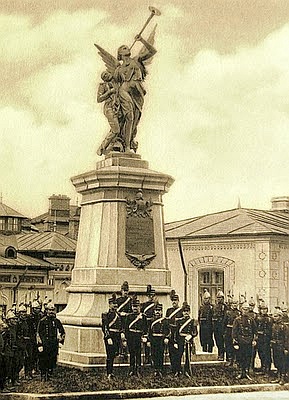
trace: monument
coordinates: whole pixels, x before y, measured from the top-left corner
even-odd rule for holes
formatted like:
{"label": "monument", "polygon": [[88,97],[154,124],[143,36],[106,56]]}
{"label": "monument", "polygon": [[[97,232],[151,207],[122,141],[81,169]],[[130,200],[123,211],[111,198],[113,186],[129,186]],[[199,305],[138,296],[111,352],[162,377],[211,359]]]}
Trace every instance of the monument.
{"label": "monument", "polygon": [[[165,174],[150,170],[148,164],[137,152],[138,145],[136,136],[146,93],[143,84],[146,74],[146,65],[156,53],[154,46],[155,28],[146,41],[141,35],[151,19],[160,13],[155,7],[149,7],[150,15],[131,47],[123,45],[118,50],[116,59],[99,45],[95,45],[106,67],[105,71],[101,74],[102,81],[98,89],[98,102],[104,104],[104,113],[109,123],[109,132],[101,143],[97,153],[105,158],[97,162],[94,170],[76,176],[71,179],[76,191],[82,195],[80,225],[76,253],[75,267],[72,272],[72,280],[67,307],[58,315],[66,329],[66,341],[60,352],[59,359],[60,363],[86,368],[104,363],[105,354],[101,324],[101,314],[108,308],[108,299],[112,293],[119,291],[123,282],[128,281],[131,292],[136,293],[141,299],[145,297],[146,288],[149,283],[155,288],[159,301],[167,307],[171,284],[171,279],[167,264],[164,228],[162,195],[166,193],[173,182],[173,178]],[[136,56],[131,57],[131,50],[137,40],[144,46]]]}

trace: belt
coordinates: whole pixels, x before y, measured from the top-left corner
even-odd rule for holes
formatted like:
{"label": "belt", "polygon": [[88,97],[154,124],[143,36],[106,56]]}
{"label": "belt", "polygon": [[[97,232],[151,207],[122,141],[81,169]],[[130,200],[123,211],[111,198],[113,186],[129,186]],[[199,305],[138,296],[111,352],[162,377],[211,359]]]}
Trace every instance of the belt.
{"label": "belt", "polygon": [[142,333],[142,331],[134,329],[129,329],[129,332],[138,333]]}
{"label": "belt", "polygon": [[153,333],[152,336],[156,337],[160,337],[165,336],[161,333]]}
{"label": "belt", "polygon": [[111,328],[109,328],[109,331],[112,332],[120,333],[121,331],[117,329]]}
{"label": "belt", "polygon": [[189,334],[187,333],[181,333],[178,335],[185,337]]}
{"label": "belt", "polygon": [[226,327],[231,328],[234,326],[232,325],[226,325]]}

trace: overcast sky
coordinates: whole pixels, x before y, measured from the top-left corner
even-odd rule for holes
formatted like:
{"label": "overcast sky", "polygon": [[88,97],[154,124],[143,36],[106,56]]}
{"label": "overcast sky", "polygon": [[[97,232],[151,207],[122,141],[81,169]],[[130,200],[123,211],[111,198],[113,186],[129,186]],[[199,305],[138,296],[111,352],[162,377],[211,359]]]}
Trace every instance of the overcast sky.
{"label": "overcast sky", "polygon": [[[176,1],[116,0],[0,0],[0,60],[1,68],[0,127],[1,147],[0,189],[4,203],[30,218],[47,211],[49,195],[56,194],[67,194],[75,205],[77,195],[70,181],[72,176],[92,170],[99,158],[95,152],[109,128],[100,106],[96,101],[96,92],[103,64],[93,44],[97,43],[115,55],[120,44],[131,43],[149,15],[148,6],[155,5],[163,14],[153,20],[158,24],[155,45],[158,51],[151,65],[145,84],[147,92],[142,118],[138,130],[139,154],[150,163],[150,168],[174,176],[175,182],[164,198],[166,222],[238,207],[238,196],[243,207],[269,209],[271,197],[289,194],[289,0],[180,0]],[[153,28],[153,21],[146,32]]]}

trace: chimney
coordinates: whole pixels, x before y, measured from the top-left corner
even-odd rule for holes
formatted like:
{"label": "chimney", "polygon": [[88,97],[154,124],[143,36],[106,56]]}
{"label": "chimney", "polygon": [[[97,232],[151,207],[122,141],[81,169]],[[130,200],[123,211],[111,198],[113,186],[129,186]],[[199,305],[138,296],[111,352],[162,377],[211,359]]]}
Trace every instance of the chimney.
{"label": "chimney", "polygon": [[289,196],[282,196],[278,197],[275,197],[271,199],[271,205],[272,203],[271,210],[272,211],[280,211],[289,212]]}
{"label": "chimney", "polygon": [[49,215],[53,217],[65,217],[69,218],[70,212],[70,199],[68,196],[64,195],[55,195],[55,194],[50,197],[49,198]]}

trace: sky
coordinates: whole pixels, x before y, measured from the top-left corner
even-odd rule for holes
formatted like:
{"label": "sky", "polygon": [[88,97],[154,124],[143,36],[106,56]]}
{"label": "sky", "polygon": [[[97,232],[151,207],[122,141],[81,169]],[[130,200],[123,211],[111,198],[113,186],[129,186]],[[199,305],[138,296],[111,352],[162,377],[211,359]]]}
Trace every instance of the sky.
{"label": "sky", "polygon": [[[54,194],[67,194],[74,205],[81,200],[70,181],[71,177],[95,169],[95,163],[101,159],[95,152],[108,131],[108,126],[101,105],[96,103],[96,93],[104,66],[93,44],[98,44],[115,56],[119,45],[131,44],[149,15],[148,5],[153,5],[161,11],[161,16],[155,16],[142,36],[147,37],[157,22],[155,46],[158,51],[148,69],[145,85],[147,93],[137,136],[141,158],[149,161],[150,169],[171,175],[175,180],[168,193],[163,196],[165,221],[173,221],[235,208],[239,200],[243,208],[271,209],[271,197],[289,196],[289,162],[288,158],[289,132],[289,0],[180,0],[176,1],[116,0],[0,0],[0,62],[1,66],[0,87],[1,91],[0,104],[0,190],[3,202],[28,217],[35,217],[48,209],[48,197]],[[139,49],[136,45],[132,51],[135,56]]]}

